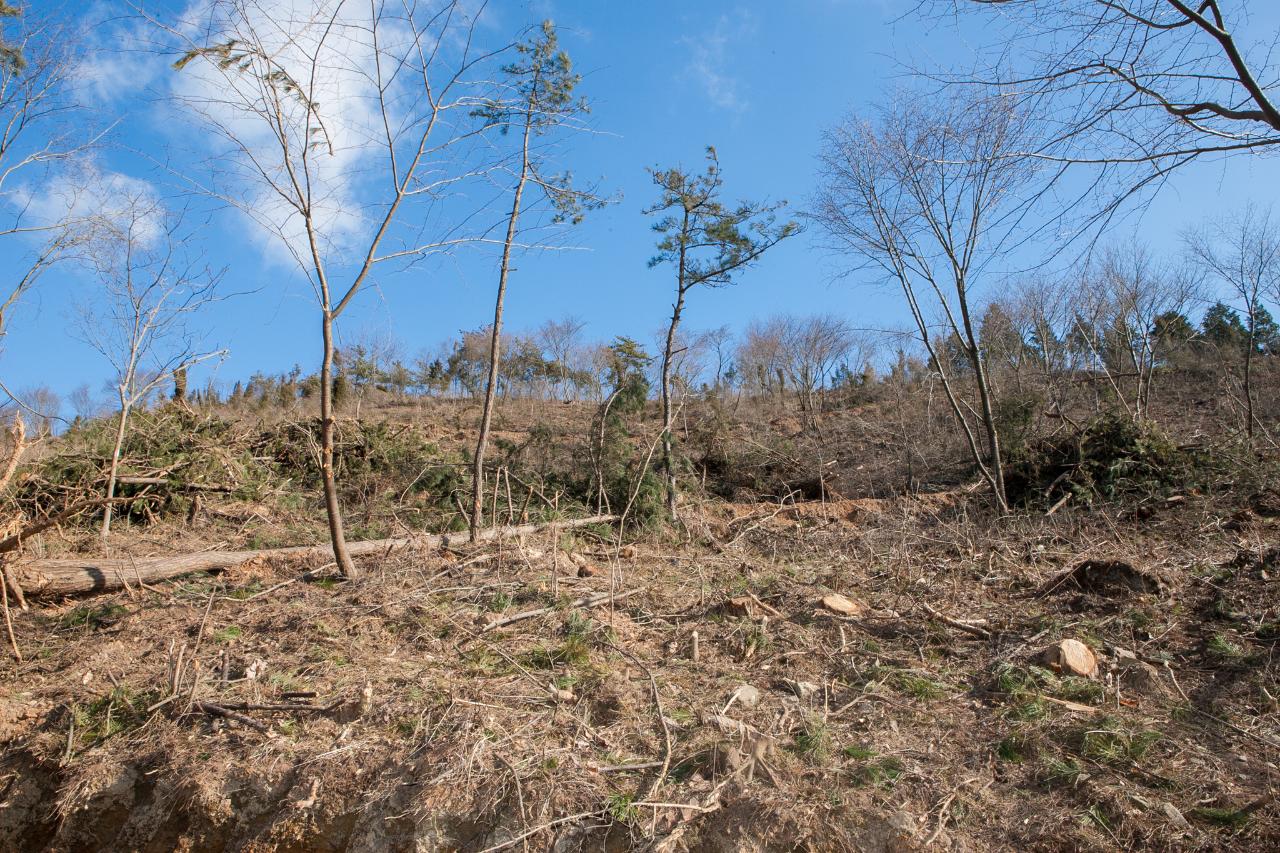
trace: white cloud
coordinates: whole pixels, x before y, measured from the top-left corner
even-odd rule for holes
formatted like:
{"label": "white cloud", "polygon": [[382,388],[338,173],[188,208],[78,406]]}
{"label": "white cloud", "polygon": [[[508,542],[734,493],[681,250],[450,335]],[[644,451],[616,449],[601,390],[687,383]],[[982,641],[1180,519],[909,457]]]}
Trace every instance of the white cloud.
{"label": "white cloud", "polygon": [[679,43],[691,52],[687,71],[688,75],[698,82],[707,97],[718,107],[735,112],[742,112],[748,108],[749,102],[741,92],[739,82],[730,69],[730,51],[734,44],[748,37],[755,32],[757,25],[756,17],[748,10],[739,9],[732,14],[721,14],[711,32],[697,36],[684,36]]}
{"label": "white cloud", "polygon": [[[222,179],[232,179],[226,191],[255,225],[250,233],[272,260],[290,263],[309,254],[303,219],[290,201],[295,179],[308,187],[316,230],[327,243],[320,248],[332,258],[364,250],[372,222],[382,215],[377,202],[385,198],[387,144],[377,84],[379,58],[384,82],[397,74],[385,92],[392,132],[407,141],[417,137],[412,125],[421,117],[421,77],[415,77],[419,55],[413,46],[413,32],[406,22],[394,18],[413,6],[388,3],[374,43],[370,4],[334,0],[197,0],[184,14],[174,30],[192,45],[219,45],[235,39],[241,51],[246,44],[261,48],[263,55],[252,60],[250,73],[197,58],[173,76],[173,94],[198,114],[213,132],[203,137]],[[267,66],[299,84],[307,97],[291,93],[281,97],[283,134],[292,154],[293,174],[287,169],[280,136],[265,113],[261,73]],[[451,30],[441,44],[445,53],[466,47]],[[425,21],[426,3],[418,3],[414,15]],[[305,176],[298,153],[308,149]]]}

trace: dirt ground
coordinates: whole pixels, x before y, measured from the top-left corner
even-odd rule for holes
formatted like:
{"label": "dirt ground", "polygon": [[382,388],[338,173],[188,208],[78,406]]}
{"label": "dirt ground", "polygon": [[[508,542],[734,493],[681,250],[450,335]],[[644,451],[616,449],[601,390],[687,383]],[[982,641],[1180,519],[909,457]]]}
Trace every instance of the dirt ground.
{"label": "dirt ground", "polygon": [[[25,662],[0,669],[0,850],[32,850],[705,850],[1273,850],[1280,846],[1280,711],[1276,660],[1280,521],[1266,495],[1223,509],[1222,501],[1187,495],[1117,513],[1079,509],[1010,522],[982,520],[961,493],[915,499],[813,503],[793,509],[747,504],[710,504],[680,541],[642,540],[627,546],[583,532],[448,552],[400,553],[367,562],[369,578],[347,584],[287,563],[264,564],[16,612],[13,628]],[[1089,678],[1053,670],[1042,653],[1069,638],[1088,646],[1099,666]]]}

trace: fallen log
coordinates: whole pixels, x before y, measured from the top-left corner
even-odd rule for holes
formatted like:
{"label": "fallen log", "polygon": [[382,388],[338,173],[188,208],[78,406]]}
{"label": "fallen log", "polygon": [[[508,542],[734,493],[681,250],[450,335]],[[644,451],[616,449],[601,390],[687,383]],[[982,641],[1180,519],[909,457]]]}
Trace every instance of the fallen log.
{"label": "fallen log", "polygon": [[188,483],[161,477],[124,475],[117,477],[117,483],[122,485],[151,486],[179,491],[197,491],[223,493],[230,493],[236,490],[233,485],[217,484]]}
{"label": "fallen log", "polygon": [[[164,580],[186,574],[227,570],[252,559],[291,557],[307,559],[326,559],[332,556],[331,546],[326,544],[253,550],[201,552],[180,555],[122,558],[39,559],[10,567],[29,599],[94,594],[120,589],[140,581],[144,583]],[[383,539],[349,543],[348,547],[352,557],[386,553],[408,548],[425,550],[462,545],[469,541],[466,531],[460,533]],[[617,515],[599,515],[586,518],[557,521],[552,524],[531,524],[487,529],[479,532],[478,538],[485,541],[515,537],[535,533],[552,527],[563,530],[616,521]]]}

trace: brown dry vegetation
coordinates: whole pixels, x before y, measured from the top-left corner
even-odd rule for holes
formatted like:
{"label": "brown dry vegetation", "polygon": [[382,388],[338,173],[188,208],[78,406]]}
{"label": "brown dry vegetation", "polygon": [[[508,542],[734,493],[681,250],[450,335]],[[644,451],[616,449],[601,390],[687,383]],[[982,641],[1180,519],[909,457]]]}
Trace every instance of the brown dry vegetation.
{"label": "brown dry vegetation", "polygon": [[[1274,798],[1280,757],[1275,594],[1280,495],[1266,486],[1270,462],[1220,443],[1188,464],[1200,481],[1147,485],[1120,498],[997,519],[962,467],[934,466],[928,492],[886,434],[891,404],[881,401],[825,413],[808,427],[781,411],[693,405],[683,434],[691,496],[686,529],[593,529],[447,552],[405,552],[365,562],[368,578],[348,584],[320,569],[272,560],[82,600],[37,603],[13,617],[24,662],[4,661],[0,847],[23,850],[610,849],[728,850],[1093,849],[1274,849],[1280,830]],[[173,418],[217,460],[189,479],[234,481],[232,495],[208,495],[194,516],[184,497],[150,496],[151,510],[125,512],[112,547],[133,554],[318,541],[323,529],[315,491],[281,447],[265,453],[264,437],[290,435],[289,425],[165,410],[138,431],[159,436]],[[391,463],[346,471],[351,520],[372,534],[450,525],[448,480],[404,496],[413,472],[392,463],[404,440],[442,465],[468,442],[465,410],[452,404],[377,411],[343,427],[347,442]],[[505,409],[497,425],[512,472],[573,507],[565,471],[580,463],[585,407],[525,403]],[[1094,680],[1047,670],[1041,652],[1064,637],[1084,641],[1101,661]],[[94,547],[88,524],[33,543],[46,555]],[[57,470],[58,444],[45,447],[16,493]],[[846,617],[821,604],[834,591],[866,607]],[[542,607],[547,613],[495,627],[499,619]],[[826,475],[813,462],[832,454],[843,462]],[[617,600],[574,605],[611,588]],[[549,517],[533,498],[523,513]],[[522,514],[518,487],[509,516]]]}

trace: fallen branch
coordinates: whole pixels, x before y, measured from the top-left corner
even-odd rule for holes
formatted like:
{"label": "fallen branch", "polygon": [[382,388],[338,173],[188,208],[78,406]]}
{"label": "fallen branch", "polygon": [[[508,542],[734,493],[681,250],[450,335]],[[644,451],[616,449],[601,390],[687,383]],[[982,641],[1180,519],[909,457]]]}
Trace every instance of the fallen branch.
{"label": "fallen branch", "polygon": [[7,537],[0,541],[0,554],[10,552],[19,548],[24,541],[88,509],[131,500],[130,498],[96,498],[74,502],[57,513],[39,521],[30,524],[19,531]]}
{"label": "fallen branch", "polygon": [[252,728],[263,733],[268,732],[268,727],[253,719],[216,704],[202,701],[194,701],[192,707],[209,715],[222,717]]}
{"label": "fallen branch", "polygon": [[[77,559],[41,559],[12,567],[30,598],[100,593],[121,588],[127,572],[144,581],[157,581],[192,573],[228,570],[247,561],[262,558],[328,559],[332,554],[330,545],[318,545],[240,551],[200,552],[183,555],[113,559],[92,557]],[[384,555],[394,550],[413,548],[425,550],[459,546],[469,541],[466,532],[459,534],[428,535],[357,542],[349,545],[351,556]],[[493,540],[537,533],[550,525],[529,525],[486,529],[478,534],[479,540]],[[602,515],[579,519],[557,521],[559,530],[615,521],[616,516]]]}
{"label": "fallen branch", "polygon": [[990,639],[992,633],[984,628],[952,618],[941,613],[922,601],[918,601],[921,607],[931,616],[941,622],[964,632],[983,639]]}

